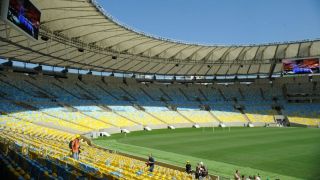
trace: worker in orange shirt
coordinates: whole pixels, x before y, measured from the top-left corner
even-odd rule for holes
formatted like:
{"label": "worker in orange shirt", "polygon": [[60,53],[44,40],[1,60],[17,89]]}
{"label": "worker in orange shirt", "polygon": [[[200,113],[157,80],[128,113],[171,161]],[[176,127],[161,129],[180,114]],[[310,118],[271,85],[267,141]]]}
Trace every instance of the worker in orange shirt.
{"label": "worker in orange shirt", "polygon": [[72,141],[72,157],[77,160],[79,160],[80,146],[80,139],[79,141],[80,135],[76,135],[75,139]]}

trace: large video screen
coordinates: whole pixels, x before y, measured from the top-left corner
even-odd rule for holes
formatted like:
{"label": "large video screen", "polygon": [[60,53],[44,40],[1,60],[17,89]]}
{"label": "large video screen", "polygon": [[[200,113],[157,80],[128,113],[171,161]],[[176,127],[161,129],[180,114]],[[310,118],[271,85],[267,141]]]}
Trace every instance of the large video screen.
{"label": "large video screen", "polygon": [[9,2],[7,14],[7,20],[14,24],[24,32],[35,39],[38,39],[39,30],[41,13],[30,1],[31,0],[9,0]]}
{"label": "large video screen", "polygon": [[285,59],[282,61],[283,65],[284,74],[308,74],[319,73],[319,58],[310,58],[306,59]]}

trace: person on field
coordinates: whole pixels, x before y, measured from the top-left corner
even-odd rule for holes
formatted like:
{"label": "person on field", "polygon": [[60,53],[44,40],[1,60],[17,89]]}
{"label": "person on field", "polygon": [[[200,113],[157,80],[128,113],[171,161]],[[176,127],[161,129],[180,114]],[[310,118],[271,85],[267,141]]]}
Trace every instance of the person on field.
{"label": "person on field", "polygon": [[80,144],[80,139],[79,141],[80,135],[76,135],[75,139],[72,141],[71,146],[72,156],[74,159],[79,160]]}
{"label": "person on field", "polygon": [[204,178],[208,175],[208,170],[203,163],[204,162],[200,162],[201,170],[201,177]]}
{"label": "person on field", "polygon": [[237,169],[234,175],[234,180],[240,180],[241,179],[240,176],[239,171]]}
{"label": "person on field", "polygon": [[153,157],[152,158],[152,154],[150,154],[148,160],[147,164],[146,162],[147,166],[149,166],[149,172],[153,172],[155,164],[155,161]]}
{"label": "person on field", "polygon": [[190,162],[191,161],[187,161],[186,163],[186,167],[185,171],[189,174],[193,173],[192,172],[192,168]]}
{"label": "person on field", "polygon": [[195,178],[198,179],[200,178],[201,171],[201,167],[200,163],[198,163],[195,170]]}
{"label": "person on field", "polygon": [[246,180],[245,175],[242,175],[241,178],[241,180]]}
{"label": "person on field", "polygon": [[198,164],[196,168],[195,177],[197,179],[201,179],[205,178],[208,174],[208,170],[207,169],[204,165],[203,162],[202,162],[198,163]]}

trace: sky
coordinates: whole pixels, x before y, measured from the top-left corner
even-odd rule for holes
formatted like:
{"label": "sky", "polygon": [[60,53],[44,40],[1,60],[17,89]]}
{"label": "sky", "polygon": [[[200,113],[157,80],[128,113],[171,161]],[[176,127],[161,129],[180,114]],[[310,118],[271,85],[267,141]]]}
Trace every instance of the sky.
{"label": "sky", "polygon": [[226,45],[237,44],[254,44],[278,42],[320,38],[320,0],[97,0],[104,10],[118,21],[133,29],[147,33],[158,37],[162,37],[192,43],[209,44],[222,44]]}

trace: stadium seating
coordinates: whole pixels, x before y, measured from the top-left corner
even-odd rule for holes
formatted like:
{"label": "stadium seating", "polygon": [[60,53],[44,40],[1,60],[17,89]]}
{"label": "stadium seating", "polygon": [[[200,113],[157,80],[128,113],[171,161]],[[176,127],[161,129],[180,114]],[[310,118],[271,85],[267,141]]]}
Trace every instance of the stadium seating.
{"label": "stadium seating", "polygon": [[199,123],[208,123],[217,122],[215,118],[210,114],[211,113],[207,111],[193,110],[180,110],[179,112],[186,117],[188,117],[191,121]]}
{"label": "stadium seating", "polygon": [[320,122],[320,104],[312,104],[314,105],[306,104],[286,104],[284,112],[287,116],[290,122],[300,124],[304,124],[314,126],[319,126]]}
{"label": "stadium seating", "polygon": [[[269,84],[233,84],[226,86],[222,84],[206,86],[196,85],[189,86],[181,85],[140,84],[132,81],[128,84],[126,84],[116,78],[108,78],[103,82],[97,78],[85,77],[83,81],[79,80],[76,75],[68,75],[68,78],[56,78],[48,76],[40,76],[9,72],[4,76],[0,76],[0,84],[2,96],[6,99],[0,103],[0,111],[11,114],[12,117],[19,117],[26,121],[48,124],[61,129],[67,127],[73,130],[81,132],[88,132],[92,130],[106,129],[114,127],[128,127],[138,125],[146,126],[151,125],[167,125],[189,123],[205,123],[214,121],[227,122],[239,122],[243,123],[250,122],[257,122],[272,123],[275,115],[279,113],[271,109],[275,96],[279,103],[286,106],[285,98],[283,94],[284,90],[280,83],[285,83],[281,81],[277,81],[275,85]],[[290,108],[287,113],[290,121],[297,122],[308,125],[317,125],[317,115],[310,115],[299,113],[293,117]],[[301,84],[287,84],[286,88],[290,89],[291,93],[300,93],[302,87],[309,87],[316,90],[318,86],[314,86],[309,83],[305,82]],[[211,111],[200,111],[199,107],[202,103],[211,106]],[[232,106],[237,103],[243,105],[245,110],[243,114]],[[170,105],[176,106],[178,110],[170,110],[165,106]],[[143,109],[137,109],[134,104],[140,105]],[[257,103],[266,102],[262,105],[257,105]],[[102,105],[107,108],[98,108]],[[212,115],[216,117],[216,119],[212,119]],[[296,120],[303,117],[304,120]],[[97,107],[91,110],[90,107]],[[309,93],[317,93],[313,91]],[[51,102],[54,98],[55,102]]]}
{"label": "stadium seating", "polygon": [[50,108],[52,109],[47,109],[41,110],[44,112],[50,115],[59,119],[66,120],[72,123],[75,123],[87,128],[92,129],[104,129],[109,127],[110,125],[100,120],[92,118],[83,114],[79,112],[75,112],[69,111],[65,109],[61,108]]}
{"label": "stadium seating", "polygon": [[[81,146],[82,152],[80,156],[80,160],[76,161],[69,157],[71,152],[68,148],[68,143],[73,137],[73,135],[67,133],[49,129],[50,128],[40,128],[30,123],[20,121],[25,128],[23,129],[18,126],[6,127],[0,131],[0,144],[3,146],[8,140],[12,143],[10,146],[10,152],[17,154],[19,160],[19,164],[24,164],[23,171],[16,167],[12,171],[18,178],[20,176],[37,178],[60,179],[80,177],[88,177],[90,176],[100,178],[107,176],[121,179],[121,177],[136,179],[161,179],[166,178],[173,179],[191,179],[191,176],[179,171],[160,166],[157,166],[154,173],[149,173],[146,168],[145,162],[105,151],[96,147],[89,146],[86,142],[82,141]],[[10,163],[15,164],[10,156],[4,161],[4,155],[0,154],[0,160]],[[28,159],[32,153],[34,155],[33,159]],[[27,154],[27,156],[21,155],[23,154]],[[64,168],[60,168],[62,164]],[[48,168],[54,166],[54,168]]]}
{"label": "stadium seating", "polygon": [[230,105],[224,104],[226,105],[218,105],[214,106],[214,107],[211,111],[220,121],[230,123],[235,122],[248,123],[248,122],[245,118],[243,114],[236,110]]}
{"label": "stadium seating", "polygon": [[[233,84],[226,86],[222,84],[216,85],[179,85],[143,84],[132,81],[125,83],[114,77],[106,78],[103,82],[99,79],[86,75],[82,81],[70,74],[67,78],[60,78],[8,72],[5,76],[0,76],[0,148],[0,161],[6,165],[0,167],[1,172],[11,172],[13,178],[33,178],[60,179],[80,177],[92,178],[111,177],[120,179],[124,176],[133,179],[190,179],[192,177],[182,172],[161,166],[157,166],[154,173],[147,173],[145,162],[117,154],[111,153],[83,142],[80,161],[76,161],[71,158],[67,143],[77,134],[87,134],[94,131],[105,131],[138,126],[142,128],[148,126],[159,128],[171,125],[186,125],[190,127],[195,124],[214,124],[225,123],[229,125],[245,125],[249,123],[259,123],[263,124],[274,123],[275,115],[284,115],[290,122],[310,126],[320,126],[320,106],[316,103],[289,103],[284,95],[286,91],[285,86],[293,94],[299,94],[307,86],[312,94],[317,95],[318,84],[287,84],[283,86],[281,81],[274,85],[268,84]],[[282,110],[273,109],[274,105],[278,105]],[[10,147],[8,151],[4,151],[5,147]],[[209,107],[205,111],[203,107]]]}
{"label": "stadium seating", "polygon": [[102,109],[96,106],[80,106],[76,107],[78,109],[84,114],[112,125],[112,126],[127,127],[136,125],[137,124],[132,121],[131,121],[126,118],[111,111],[105,111]]}
{"label": "stadium seating", "polygon": [[145,107],[146,111],[147,112],[152,115],[156,118],[168,124],[173,124],[186,123],[190,123],[187,119],[180,115],[175,111],[169,110],[168,108],[164,107]]}
{"label": "stadium seating", "polygon": [[[105,151],[82,142],[83,151],[80,161],[74,161],[70,156],[68,142],[77,134],[87,134],[94,131],[107,131],[116,128],[128,128],[138,126],[144,127],[149,126],[156,128],[179,125],[208,124],[216,125],[220,123],[225,123],[231,125],[245,125],[249,123],[260,123],[264,124],[273,123],[276,115],[284,115],[292,123],[318,127],[320,123],[319,104],[315,103],[290,103],[286,101],[283,87],[290,88],[292,93],[300,94],[304,87],[308,87],[310,93],[317,94],[316,90],[320,86],[314,86],[310,84],[289,84],[285,86],[265,84],[240,84],[203,86],[199,85],[174,85],[170,86],[158,84],[145,85],[130,81],[126,84],[114,78],[108,79],[104,82],[93,78],[86,78],[82,81],[75,76],[70,76],[69,79],[46,76],[28,75],[17,73],[8,73],[7,76],[0,76],[0,143],[3,148],[8,142],[12,144],[6,154],[0,152],[1,171],[11,172],[12,178],[33,178],[60,179],[80,177],[92,177],[99,178],[109,176],[115,178],[127,177],[134,179],[190,179],[190,176],[182,172],[161,166],[157,166],[154,173],[148,173],[143,161],[138,160]],[[280,112],[271,108],[276,104],[283,108]],[[199,108],[204,106],[211,107],[206,110]],[[236,110],[236,105],[242,108]],[[32,153],[35,158],[30,158]]]}
{"label": "stadium seating", "polygon": [[275,110],[272,110],[270,106],[264,106],[260,105],[262,106],[246,106],[246,114],[252,123],[253,122],[257,122],[270,123],[274,123],[274,115],[276,114]]}

